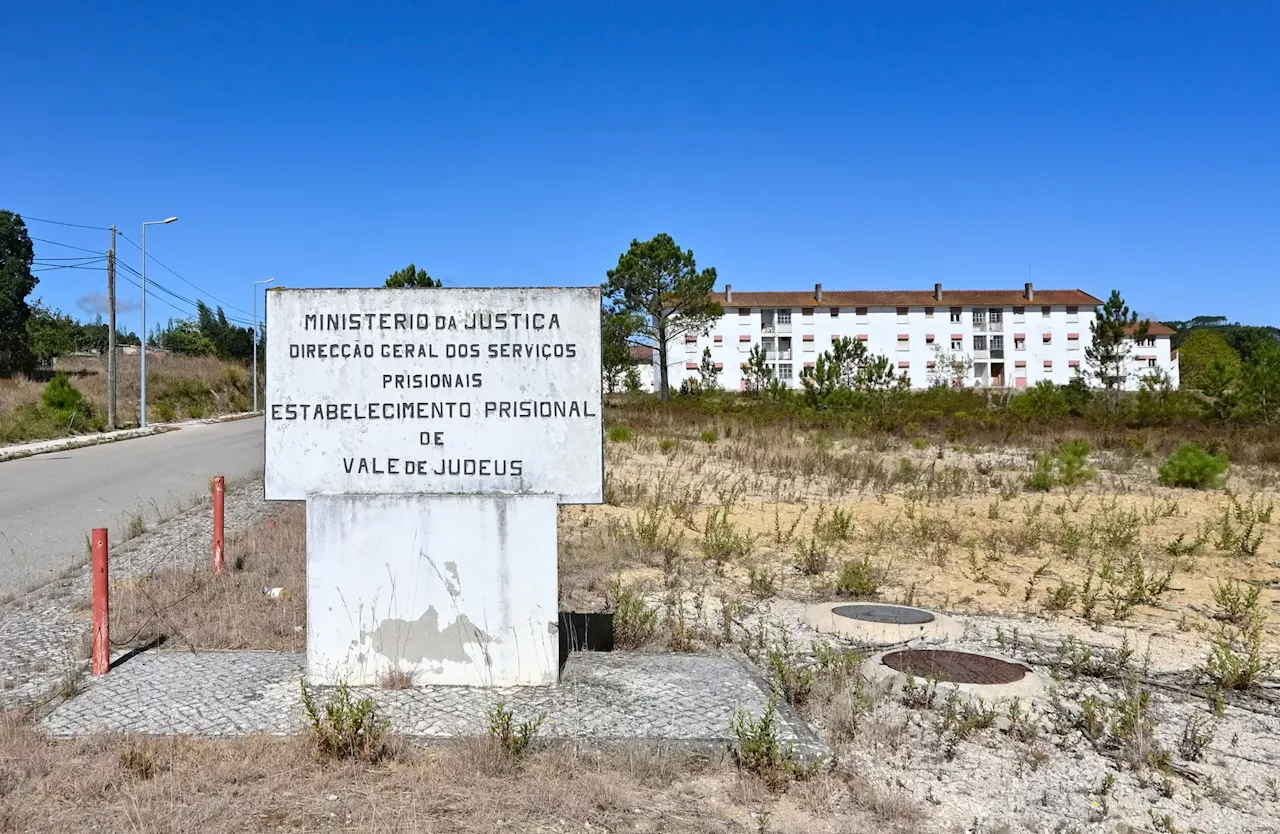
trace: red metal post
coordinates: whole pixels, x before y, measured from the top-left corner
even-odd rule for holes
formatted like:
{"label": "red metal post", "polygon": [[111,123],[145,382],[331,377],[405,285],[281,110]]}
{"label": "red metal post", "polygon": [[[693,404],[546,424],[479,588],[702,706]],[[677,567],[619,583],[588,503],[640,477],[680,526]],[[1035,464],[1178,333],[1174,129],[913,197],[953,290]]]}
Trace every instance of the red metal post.
{"label": "red metal post", "polygon": [[214,478],[213,501],[213,568],[215,573],[224,573],[224,515],[225,477],[220,475]]}
{"label": "red metal post", "polygon": [[104,528],[95,528],[92,532],[91,542],[92,548],[93,637],[92,642],[92,663],[94,676],[103,675],[110,672],[109,608],[108,551],[108,531]]}

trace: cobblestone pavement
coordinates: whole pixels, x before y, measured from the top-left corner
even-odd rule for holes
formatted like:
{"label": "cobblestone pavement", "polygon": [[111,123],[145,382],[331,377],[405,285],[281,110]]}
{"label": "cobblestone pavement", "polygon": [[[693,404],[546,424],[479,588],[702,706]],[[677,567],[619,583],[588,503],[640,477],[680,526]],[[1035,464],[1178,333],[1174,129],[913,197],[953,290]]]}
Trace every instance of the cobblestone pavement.
{"label": "cobblestone pavement", "polygon": [[[55,691],[66,681],[83,669],[91,623],[91,581],[87,563],[64,577],[0,605],[0,710],[31,705]],[[154,529],[111,549],[110,574],[113,583],[139,577],[159,569],[193,566],[211,559],[212,521],[210,504],[207,499]],[[266,517],[269,513],[260,482],[230,488],[225,501],[227,536],[231,536]]]}
{"label": "cobblestone pavement", "polygon": [[[573,653],[557,687],[476,688],[433,686],[401,690],[355,689],[356,695],[371,694],[396,733],[425,740],[485,735],[489,708],[504,702],[521,721],[545,712],[549,721],[540,734],[553,738],[591,738],[598,741],[659,739],[720,744],[729,739],[731,719],[739,706],[758,717],[767,706],[767,688],[737,656],[617,653]],[[106,676],[90,681],[79,695],[59,706],[41,724],[55,738],[114,731],[166,735],[183,734],[222,737],[257,733],[288,734],[303,728],[299,682],[305,671],[305,656],[291,653],[150,651],[129,659]],[[802,722],[780,707],[780,736],[808,756],[826,751]]]}

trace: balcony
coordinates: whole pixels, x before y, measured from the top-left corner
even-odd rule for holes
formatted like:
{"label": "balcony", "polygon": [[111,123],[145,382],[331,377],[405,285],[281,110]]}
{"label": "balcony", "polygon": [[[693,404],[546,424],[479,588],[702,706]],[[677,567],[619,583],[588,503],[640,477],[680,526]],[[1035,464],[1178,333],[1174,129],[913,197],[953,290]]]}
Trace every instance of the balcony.
{"label": "balcony", "polygon": [[972,326],[973,332],[984,333],[998,333],[1003,332],[1003,321],[997,321],[993,322],[987,321],[973,321]]}
{"label": "balcony", "polygon": [[786,334],[792,332],[792,325],[789,323],[784,324],[778,323],[767,323],[762,325],[761,330],[762,334]]}
{"label": "balcony", "polygon": [[1003,348],[992,348],[989,352],[989,358],[994,360],[997,359],[1004,359],[1005,355],[1005,352]]}
{"label": "balcony", "polygon": [[792,350],[786,350],[766,351],[766,360],[771,361],[790,361],[792,358]]}

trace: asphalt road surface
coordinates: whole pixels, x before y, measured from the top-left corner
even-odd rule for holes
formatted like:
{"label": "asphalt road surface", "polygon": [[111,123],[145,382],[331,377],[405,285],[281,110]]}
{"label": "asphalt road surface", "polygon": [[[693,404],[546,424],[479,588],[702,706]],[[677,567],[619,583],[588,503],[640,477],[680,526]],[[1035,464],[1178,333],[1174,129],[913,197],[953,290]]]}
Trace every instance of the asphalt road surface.
{"label": "asphalt road surface", "polygon": [[261,417],[221,423],[190,425],[166,433],[65,451],[58,451],[0,463],[0,597],[47,582],[88,557],[86,538],[92,528],[107,527],[114,541],[121,541],[130,516],[142,512],[149,526],[176,513],[208,493],[209,478],[221,474],[234,481],[258,474],[263,470],[263,423]]}

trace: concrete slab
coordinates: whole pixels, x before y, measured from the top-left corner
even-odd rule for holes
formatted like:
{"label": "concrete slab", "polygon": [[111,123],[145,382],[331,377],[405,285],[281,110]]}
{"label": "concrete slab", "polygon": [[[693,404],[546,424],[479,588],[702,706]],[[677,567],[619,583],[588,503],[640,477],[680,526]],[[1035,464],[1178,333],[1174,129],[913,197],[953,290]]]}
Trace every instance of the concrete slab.
{"label": "concrete slab", "polygon": [[[604,743],[628,741],[669,741],[722,746],[731,740],[730,721],[739,707],[758,717],[768,705],[768,687],[740,657],[728,655],[617,653],[572,653],[557,687],[475,687],[429,686],[403,690],[355,688],[355,697],[372,696],[395,732],[420,741],[485,736],[488,710],[502,702],[521,720],[547,713],[543,737]],[[64,738],[107,732],[214,737],[296,733],[305,727],[299,685],[306,668],[304,655],[292,653],[151,651],[136,656],[102,677],[88,680],[79,695],[60,705],[39,725],[49,736]],[[795,714],[782,705],[780,711],[780,738],[805,756],[828,755],[827,749]]]}

